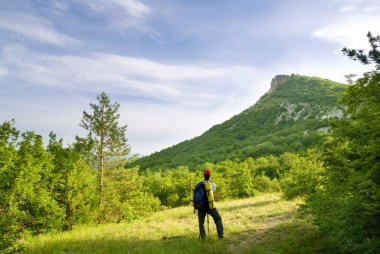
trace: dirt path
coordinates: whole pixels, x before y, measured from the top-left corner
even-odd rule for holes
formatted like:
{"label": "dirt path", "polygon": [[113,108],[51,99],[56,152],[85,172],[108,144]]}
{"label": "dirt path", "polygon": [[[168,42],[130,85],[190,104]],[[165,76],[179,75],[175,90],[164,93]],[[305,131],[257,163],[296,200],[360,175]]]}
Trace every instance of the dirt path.
{"label": "dirt path", "polygon": [[243,233],[232,235],[227,241],[227,253],[237,253],[238,250],[244,249],[252,245],[259,244],[267,235],[269,231],[273,231],[277,227],[283,224],[288,222],[294,215],[293,213],[285,213],[277,216],[271,217],[266,217],[256,228],[242,232]]}

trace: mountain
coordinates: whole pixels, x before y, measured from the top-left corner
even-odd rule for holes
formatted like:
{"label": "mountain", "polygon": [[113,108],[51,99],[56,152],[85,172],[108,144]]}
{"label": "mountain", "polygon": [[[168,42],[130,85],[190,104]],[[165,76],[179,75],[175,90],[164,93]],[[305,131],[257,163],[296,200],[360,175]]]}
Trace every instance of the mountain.
{"label": "mountain", "polygon": [[252,106],[228,120],[211,128],[200,136],[196,137],[137,160],[135,164],[139,165],[141,169],[147,169],[170,168],[182,165],[193,167],[205,162],[218,162],[228,159],[243,159],[249,157],[256,157],[268,155],[279,155],[285,152],[298,152],[321,144],[328,129],[328,119],[336,117],[343,117],[343,108],[337,104],[337,100],[343,93],[346,86],[340,83],[316,77],[293,75],[277,75],[272,80],[270,90],[265,94]]}

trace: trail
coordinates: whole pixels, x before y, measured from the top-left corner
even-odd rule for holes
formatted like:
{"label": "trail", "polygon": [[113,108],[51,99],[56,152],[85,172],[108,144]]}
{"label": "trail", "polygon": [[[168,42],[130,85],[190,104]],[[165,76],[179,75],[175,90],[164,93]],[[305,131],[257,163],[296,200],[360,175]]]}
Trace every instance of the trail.
{"label": "trail", "polygon": [[246,248],[251,245],[259,244],[268,234],[272,230],[281,225],[293,217],[293,214],[287,213],[288,214],[283,214],[273,217],[269,217],[263,220],[261,224],[257,228],[248,230],[243,232],[239,234],[232,235],[227,242],[227,249],[226,253],[236,253],[237,250]]}

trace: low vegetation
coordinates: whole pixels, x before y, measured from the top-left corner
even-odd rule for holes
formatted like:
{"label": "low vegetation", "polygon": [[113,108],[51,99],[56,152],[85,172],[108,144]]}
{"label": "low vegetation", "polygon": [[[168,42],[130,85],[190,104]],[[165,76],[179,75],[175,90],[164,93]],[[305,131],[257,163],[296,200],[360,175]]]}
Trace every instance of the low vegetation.
{"label": "low vegetation", "polygon": [[[215,226],[210,217],[210,234],[205,241],[199,241],[198,234],[197,216],[193,212],[191,207],[182,207],[158,212],[145,219],[132,222],[89,227],[78,227],[69,232],[54,234],[45,234],[26,239],[27,249],[25,253],[35,254],[40,253],[126,253],[179,253],[183,254],[192,253],[323,253],[326,249],[326,240],[320,237],[316,226],[312,226],[309,219],[300,217],[297,213],[298,205],[301,200],[293,201],[286,201],[276,194],[265,194],[257,197],[218,203],[219,211],[223,218],[225,229],[225,239],[221,241],[217,239]],[[184,236],[184,238],[161,240],[165,236]]]}

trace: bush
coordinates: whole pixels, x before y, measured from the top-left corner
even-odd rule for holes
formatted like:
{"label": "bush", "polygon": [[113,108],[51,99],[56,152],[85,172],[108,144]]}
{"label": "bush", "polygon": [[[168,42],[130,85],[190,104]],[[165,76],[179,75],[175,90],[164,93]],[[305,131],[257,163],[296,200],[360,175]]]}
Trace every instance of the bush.
{"label": "bush", "polygon": [[266,193],[273,192],[277,192],[281,190],[281,188],[278,180],[276,179],[272,180],[268,177],[265,175],[258,175],[254,177],[253,184],[253,188],[259,192]]}
{"label": "bush", "polygon": [[130,221],[141,217],[158,210],[160,206],[160,202],[158,198],[153,197],[153,195],[143,191],[143,179],[138,174],[138,168],[123,169],[117,169],[107,170],[104,179],[104,190],[99,212],[99,221],[103,223],[108,222]]}
{"label": "bush", "polygon": [[281,188],[286,199],[291,199],[297,197],[306,197],[315,192],[322,186],[323,175],[325,170],[324,169],[320,158],[314,151],[310,150],[307,157],[298,157],[297,159],[293,159],[290,165],[291,166],[289,171],[285,172],[284,177],[280,181]]}

